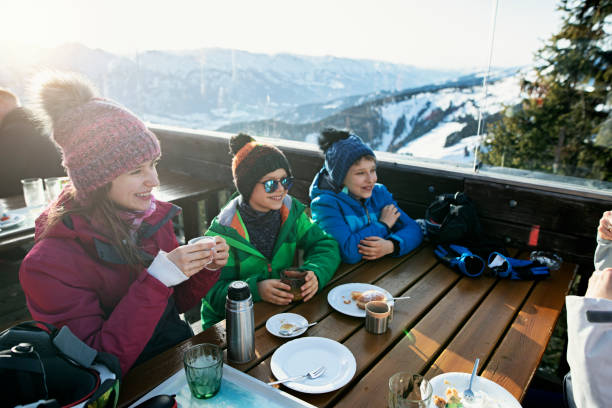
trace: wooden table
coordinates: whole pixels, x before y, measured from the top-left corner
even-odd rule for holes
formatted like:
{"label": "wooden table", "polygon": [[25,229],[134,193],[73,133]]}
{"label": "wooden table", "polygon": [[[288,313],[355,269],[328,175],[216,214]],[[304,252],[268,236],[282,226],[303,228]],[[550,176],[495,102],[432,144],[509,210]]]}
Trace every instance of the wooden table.
{"label": "wooden table", "polygon": [[[160,200],[174,203],[183,209],[184,229],[186,240],[201,235],[200,227],[201,223],[198,202],[205,199],[206,211],[207,215],[211,217],[217,214],[219,210],[219,205],[214,193],[227,186],[220,183],[205,181],[185,174],[159,168],[160,185],[153,194]],[[28,221],[28,227],[14,234],[7,235],[0,238],[0,251],[6,249],[34,242],[34,220],[37,214]],[[14,196],[0,199],[0,203],[8,210],[13,210],[25,207],[23,196]]]}
{"label": "wooden table", "polygon": [[[423,374],[429,378],[444,372],[470,372],[475,358],[481,359],[479,374],[502,385],[519,400],[521,400],[541,359],[563,306],[565,296],[575,275],[576,265],[566,263],[548,279],[540,282],[502,280],[486,277],[474,279],[461,276],[438,262],[433,255],[432,247],[425,245],[403,258],[389,258],[352,265],[342,265],[328,286],[309,302],[283,307],[259,302],[255,307],[256,341],[256,359],[250,363],[232,366],[263,381],[271,381],[270,359],[274,351],[287,340],[274,337],[265,330],[265,322],[272,315],[289,310],[319,323],[307,331],[303,336],[321,336],[341,342],[350,349],[357,361],[357,371],[351,382],[339,390],[323,394],[304,394],[282,387],[285,391],[319,407],[387,407],[387,381],[394,372],[403,371]],[[374,335],[366,332],[361,318],[350,317],[336,312],[327,304],[327,294],[332,287],[349,282],[373,283],[387,290],[394,296],[411,296],[410,301],[397,301],[391,327],[384,335]],[[182,353],[192,344],[211,342],[225,347],[225,322],[220,323],[131,370],[124,379],[119,405],[126,406],[182,368]]]}

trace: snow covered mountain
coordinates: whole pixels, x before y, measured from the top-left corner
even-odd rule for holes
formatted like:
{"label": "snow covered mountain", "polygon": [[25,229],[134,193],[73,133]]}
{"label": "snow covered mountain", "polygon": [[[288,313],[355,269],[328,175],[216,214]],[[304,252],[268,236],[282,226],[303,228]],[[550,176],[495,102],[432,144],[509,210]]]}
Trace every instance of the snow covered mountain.
{"label": "snow covered mountain", "polygon": [[469,162],[477,139],[478,110],[480,105],[485,123],[499,119],[499,113],[504,105],[514,105],[520,101],[519,71],[515,68],[495,71],[490,75],[486,101],[484,97],[482,74],[475,74],[437,85],[429,85],[397,92],[382,92],[356,97],[337,99],[321,104],[311,104],[281,113],[271,120],[237,123],[221,127],[221,131],[236,132],[243,131],[265,136],[299,140],[315,143],[319,131],[326,127],[349,128],[358,134],[376,150],[401,153],[426,158],[455,162]]}
{"label": "snow covered mountain", "polygon": [[100,88],[103,94],[119,101],[149,121],[166,124],[207,129],[214,129],[230,123],[270,118],[280,113],[300,106],[384,90],[394,91],[455,78],[462,73],[457,70],[434,70],[377,61],[330,57],[314,57],[286,54],[257,54],[244,51],[214,48],[182,51],[147,51],[128,56],[114,54],[98,49],[91,49],[79,44],[67,44],[54,49],[32,52],[28,60],[14,60],[9,64],[0,64],[0,84],[22,93],[29,73],[39,68],[49,68],[81,72],[91,78]]}
{"label": "snow covered mountain", "polygon": [[[28,55],[0,65],[0,84],[23,95],[29,76],[38,69],[47,68],[81,72],[97,84],[103,95],[119,101],[148,122],[200,129],[216,129],[229,132],[246,131],[257,135],[315,142],[319,130],[329,126],[352,129],[377,150],[455,161],[468,161],[477,126],[478,106],[482,104],[488,121],[493,120],[503,105],[518,103],[519,91],[517,69],[498,70],[491,76],[486,106],[482,101],[482,74],[456,70],[432,70],[377,61],[327,57],[311,57],[288,54],[266,55],[218,48],[181,51],[148,51],[128,56],[115,54],[77,44],[68,44],[51,50],[32,50]],[[0,48],[1,55],[10,55],[11,51]]]}

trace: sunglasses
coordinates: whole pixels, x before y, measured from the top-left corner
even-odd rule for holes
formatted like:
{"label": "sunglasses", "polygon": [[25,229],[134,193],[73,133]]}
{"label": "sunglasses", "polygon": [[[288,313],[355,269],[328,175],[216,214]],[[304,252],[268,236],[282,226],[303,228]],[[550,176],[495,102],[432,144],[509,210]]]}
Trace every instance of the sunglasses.
{"label": "sunglasses", "polygon": [[263,184],[266,193],[270,193],[275,192],[278,188],[279,184],[282,185],[285,190],[289,190],[293,184],[295,178],[291,177],[284,177],[279,180],[271,179],[260,183]]}

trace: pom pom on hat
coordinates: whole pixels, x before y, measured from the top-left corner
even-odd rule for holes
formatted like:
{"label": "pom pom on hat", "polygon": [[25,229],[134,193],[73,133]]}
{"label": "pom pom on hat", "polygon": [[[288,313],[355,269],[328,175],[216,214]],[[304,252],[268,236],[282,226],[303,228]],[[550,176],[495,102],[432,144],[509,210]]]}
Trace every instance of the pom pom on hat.
{"label": "pom pom on hat", "polygon": [[288,176],[291,176],[291,171],[288,160],[285,156],[279,149],[272,145],[258,142],[250,136],[244,133],[240,133],[231,137],[229,143],[230,153],[234,156],[232,160],[232,172],[236,188],[246,201],[248,202],[256,184],[263,176],[280,168],[284,168]]}
{"label": "pom pom on hat", "polygon": [[41,122],[46,123],[51,127],[55,125],[65,113],[82,105],[88,102],[97,96],[97,90],[93,84],[86,78],[80,75],[49,71],[45,71],[35,76],[32,84],[34,111]]}
{"label": "pom pom on hat", "polygon": [[117,177],[147,161],[153,160],[160,155],[160,147],[156,136],[132,113],[113,101],[96,97],[96,90],[90,82],[79,75],[68,73],[45,73],[35,79],[34,85],[35,97],[38,102],[37,116],[52,129],[52,138],[62,152],[62,163],[76,190],[78,199],[85,201],[90,193],[111,182]]}
{"label": "pom pom on hat", "polygon": [[255,142],[255,139],[249,135],[244,133],[240,133],[231,137],[229,142],[230,152],[234,157],[241,148],[245,145],[250,142]]}

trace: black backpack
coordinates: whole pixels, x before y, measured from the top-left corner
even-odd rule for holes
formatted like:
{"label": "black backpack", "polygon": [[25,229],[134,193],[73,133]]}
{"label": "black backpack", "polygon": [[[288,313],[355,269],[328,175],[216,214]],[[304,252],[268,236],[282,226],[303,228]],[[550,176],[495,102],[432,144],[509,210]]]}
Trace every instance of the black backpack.
{"label": "black backpack", "polygon": [[0,394],[5,405],[10,406],[38,403],[35,406],[54,407],[70,407],[82,403],[86,407],[116,407],[118,398],[121,373],[118,359],[110,354],[96,351],[81,341],[65,326],[59,330],[51,325],[40,322],[32,321],[19,324],[0,333]]}
{"label": "black backpack", "polygon": [[435,243],[445,243],[478,242],[483,240],[483,233],[474,204],[464,193],[458,192],[454,194],[443,194],[436,197],[435,201],[430,204],[426,210],[425,219],[426,237],[431,241]]}

